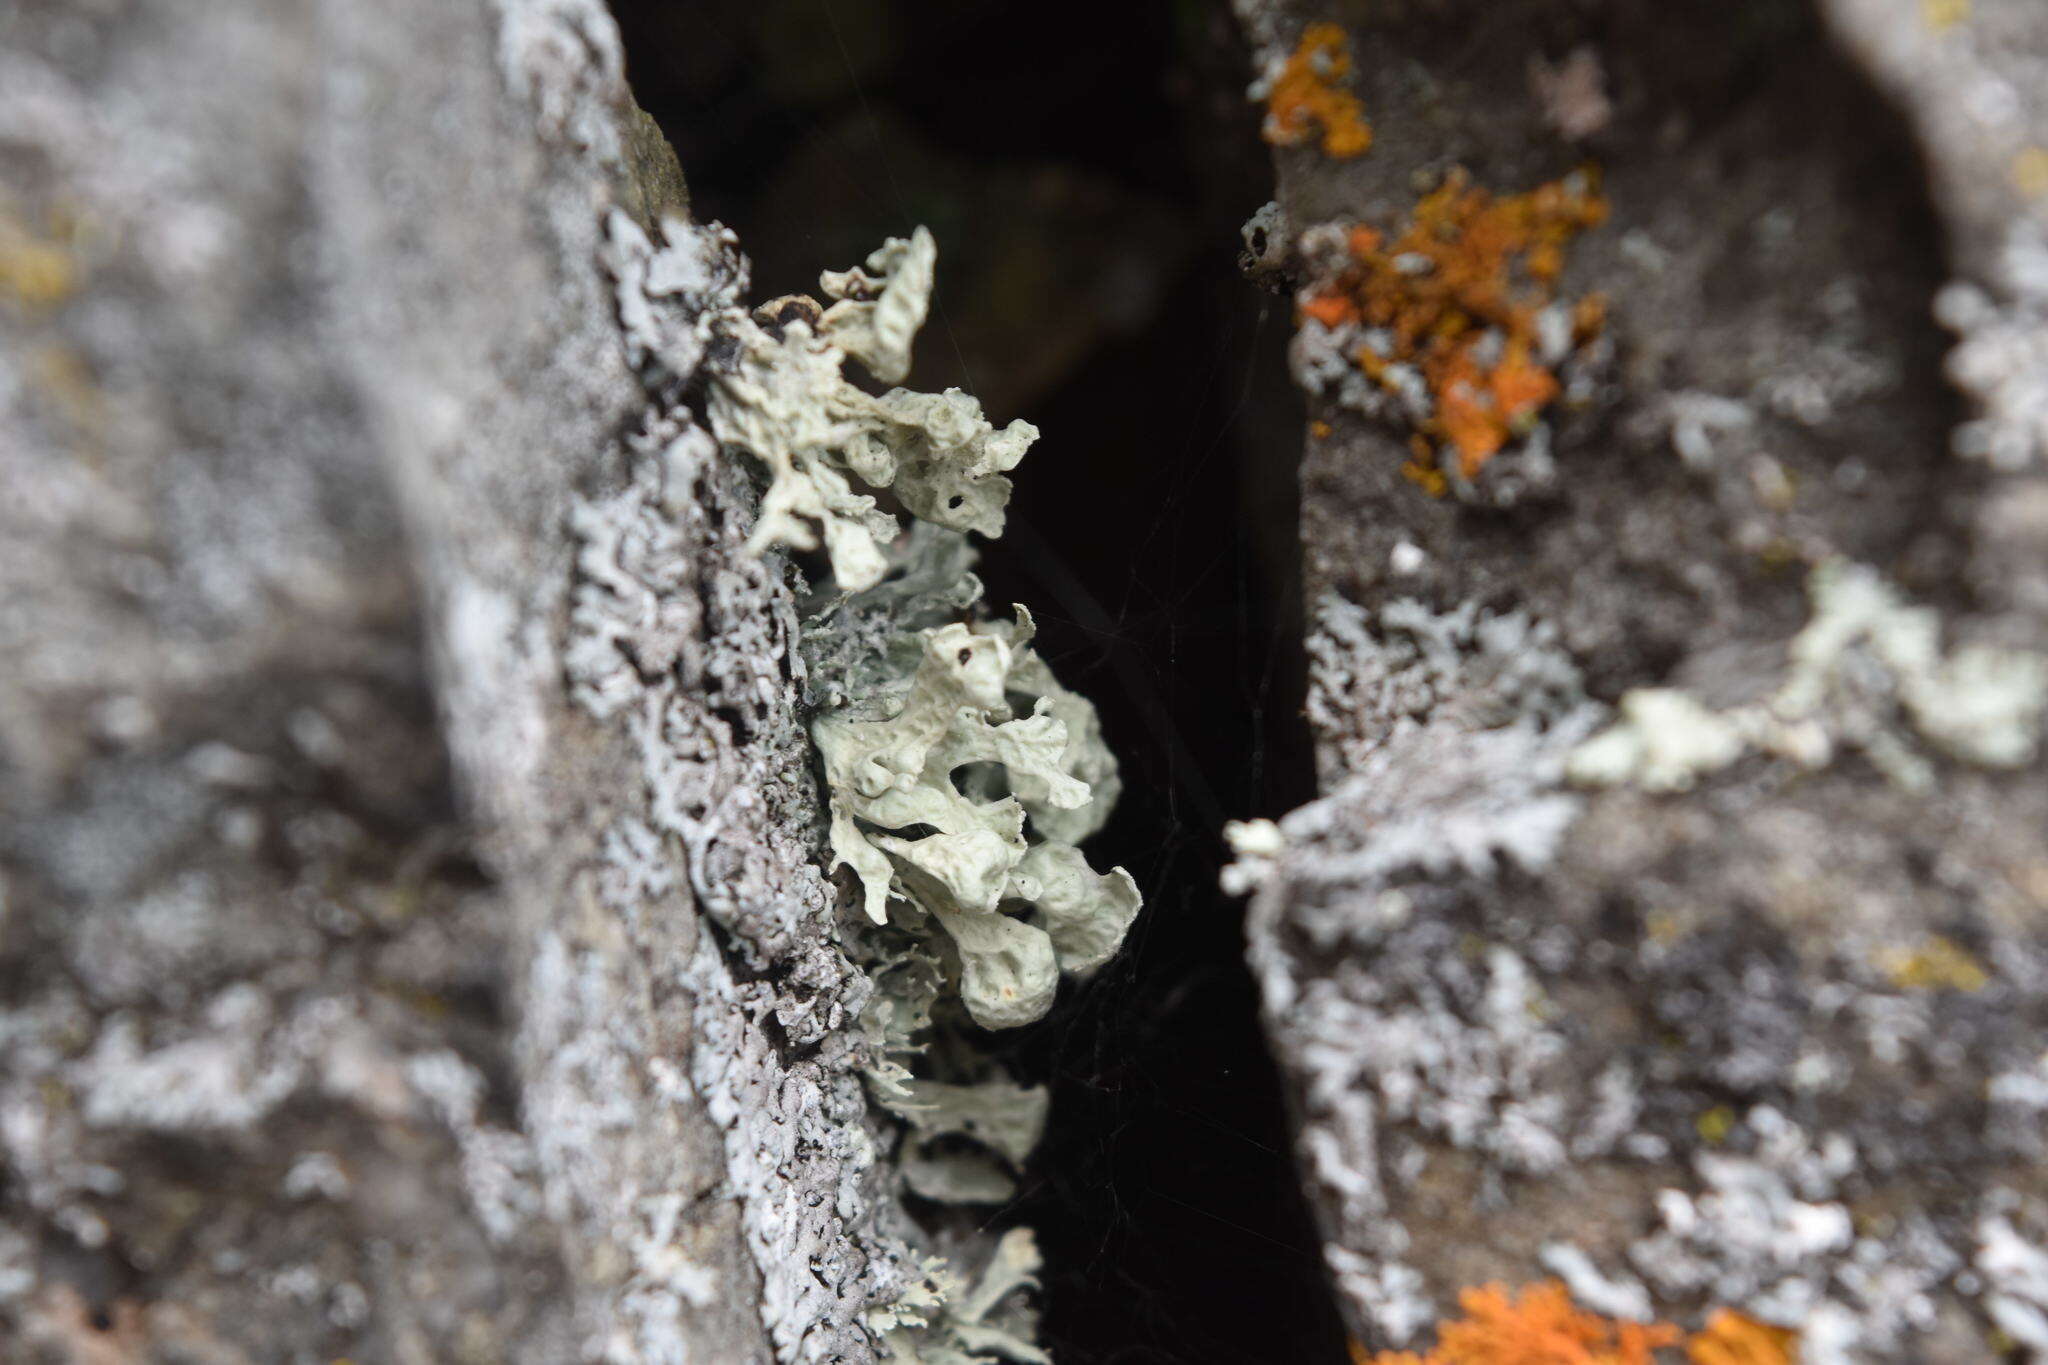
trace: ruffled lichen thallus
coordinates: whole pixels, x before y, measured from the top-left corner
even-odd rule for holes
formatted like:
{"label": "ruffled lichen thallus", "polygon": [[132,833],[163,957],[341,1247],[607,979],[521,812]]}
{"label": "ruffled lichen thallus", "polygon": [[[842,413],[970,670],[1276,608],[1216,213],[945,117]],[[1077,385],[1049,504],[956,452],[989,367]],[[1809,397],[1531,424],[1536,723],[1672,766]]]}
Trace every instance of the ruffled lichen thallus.
{"label": "ruffled lichen thallus", "polygon": [[[1126,871],[1094,872],[1076,845],[1103,825],[1118,790],[1116,762],[1102,741],[1093,705],[1061,686],[1031,646],[1033,621],[1021,606],[1014,622],[987,619],[963,534],[1001,535],[1013,469],[1038,432],[1021,420],[996,430],[973,397],[953,388],[937,395],[896,388],[874,397],[843,377],[849,356],[884,383],[902,379],[929,303],[936,248],[922,227],[908,239],[890,239],[862,268],[821,277],[829,307],[800,296],[720,318],[709,346],[730,348],[710,383],[707,412],[718,440],[759,460],[770,474],[752,544],[825,551],[837,589],[816,594],[804,634],[811,695],[821,706],[811,725],[829,791],[834,865],[853,869],[867,918],[925,938],[974,1023],[993,1030],[1026,1024],[1047,1013],[1062,972],[1087,972],[1115,953],[1141,901]],[[876,500],[883,490],[915,520],[910,532]]]}

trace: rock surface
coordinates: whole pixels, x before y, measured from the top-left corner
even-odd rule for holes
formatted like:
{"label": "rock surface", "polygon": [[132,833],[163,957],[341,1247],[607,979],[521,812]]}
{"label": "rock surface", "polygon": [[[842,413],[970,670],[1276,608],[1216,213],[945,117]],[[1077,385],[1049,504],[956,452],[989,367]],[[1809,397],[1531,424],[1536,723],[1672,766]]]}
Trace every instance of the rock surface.
{"label": "rock surface", "polygon": [[867,1361],[865,1314],[925,1279],[863,1098],[853,1024],[868,984],[837,947],[841,898],[822,873],[821,819],[799,712],[790,567],[740,551],[755,492],[659,376],[634,370],[604,258],[606,214],[685,213],[675,160],[626,95],[616,30],[596,0],[409,5],[235,0],[214,6],[17,4],[0,23],[0,463],[9,492],[0,555],[7,668],[0,690],[0,973],[0,1341],[9,1360]]}
{"label": "rock surface", "polygon": [[1303,530],[1322,797],[1252,844],[1235,876],[1258,886],[1249,931],[1272,1039],[1292,1082],[1302,1161],[1345,1312],[1367,1351],[1426,1346],[1467,1287],[1561,1279],[1589,1311],[1698,1327],[1718,1309],[1798,1331],[1801,1361],[1990,1360],[2015,1347],[2048,1352],[2048,1209],[2039,1133],[2048,951],[2048,791],[2038,761],[2047,535],[2039,363],[2048,257],[2048,13],[2025,1],[1707,5],[1240,4],[1258,59],[1275,71],[1313,21],[1343,21],[1372,151],[1335,160],[1310,141],[1276,150],[1279,191],[1257,269],[1316,308],[1354,223],[1393,233],[1456,165],[1497,196],[1520,194],[1596,162],[1609,216],[1568,245],[1559,296],[1605,295],[1602,353],[1528,438],[1441,498],[1418,486],[1411,433],[1344,407],[1327,369],[1299,371],[1313,397],[1303,470]]}

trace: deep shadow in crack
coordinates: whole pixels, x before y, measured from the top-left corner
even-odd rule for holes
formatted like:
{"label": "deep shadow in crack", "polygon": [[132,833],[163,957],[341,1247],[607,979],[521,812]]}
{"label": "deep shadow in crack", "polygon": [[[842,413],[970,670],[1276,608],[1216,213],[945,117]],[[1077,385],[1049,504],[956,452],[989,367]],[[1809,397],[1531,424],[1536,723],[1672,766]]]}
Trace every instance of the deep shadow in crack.
{"label": "deep shadow in crack", "polygon": [[1232,1365],[1343,1359],[1343,1342],[1294,1175],[1279,1084],[1263,1042],[1242,950],[1241,909],[1215,889],[1222,819],[1279,813],[1313,794],[1301,698],[1295,485],[1302,417],[1284,370],[1287,309],[1236,277],[1237,226],[1270,195],[1270,172],[1242,91],[1246,68],[1223,6],[888,0],[721,0],[688,6],[615,0],[636,95],[677,145],[698,215],[735,225],[755,264],[756,298],[814,288],[818,270],[852,265],[883,239],[926,222],[940,241],[938,298],[911,376],[919,389],[957,384],[981,396],[997,424],[1021,415],[1045,433],[1018,471],[1009,530],[979,565],[994,607],[1024,601],[1041,624],[1039,645],[1063,680],[1095,700],[1123,765],[1126,791],[1110,827],[1088,846],[1091,862],[1128,866],[1148,898],[1125,952],[1036,1027],[994,1039],[1020,1076],[1052,1084],[1053,1122],[1018,1200],[995,1219],[1034,1227],[1047,1258],[1045,1343],[1065,1365]]}

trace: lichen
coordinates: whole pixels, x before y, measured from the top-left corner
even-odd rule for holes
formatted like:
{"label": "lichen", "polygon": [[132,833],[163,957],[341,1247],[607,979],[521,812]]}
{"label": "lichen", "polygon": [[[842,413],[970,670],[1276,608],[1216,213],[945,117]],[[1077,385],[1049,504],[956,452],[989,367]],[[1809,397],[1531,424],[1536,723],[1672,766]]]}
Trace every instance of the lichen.
{"label": "lichen", "polygon": [[[1103,824],[1119,787],[1092,705],[1060,685],[1031,647],[1031,619],[988,620],[965,533],[1000,534],[1011,469],[1037,432],[1022,421],[996,432],[967,394],[865,393],[841,373],[849,356],[886,383],[902,376],[930,298],[934,245],[924,229],[885,245],[860,269],[822,277],[829,308],[800,295],[745,310],[746,265],[724,228],[666,223],[662,247],[614,214],[608,252],[631,358],[661,402],[631,450],[630,487],[576,509],[580,580],[565,657],[574,696],[593,717],[620,717],[648,763],[649,821],[617,826],[604,890],[624,915],[674,881],[659,852],[672,839],[707,925],[681,978],[696,1000],[698,1040],[688,1080],[721,1130],[743,1209],[741,1231],[763,1279],[762,1322],[785,1357],[826,1358],[864,1331],[886,1359],[940,1365],[1041,1361],[1024,1295],[1038,1262],[1027,1232],[1009,1233],[973,1287],[954,1267],[977,1257],[973,1241],[930,1243],[893,1197],[906,1192],[954,1204],[1003,1202],[1044,1124],[1047,1092],[1015,1081],[974,1047],[964,1022],[1008,1028],[1044,1014],[1062,972],[1089,972],[1114,953],[1140,902],[1128,873],[1095,874],[1076,846]],[[814,825],[812,798],[737,767],[734,713],[759,745],[802,746],[800,694],[828,796],[833,860],[853,868],[855,896],[838,895],[790,842]],[[741,469],[716,460],[720,447],[752,456],[770,471],[750,532],[729,498]],[[722,600],[737,580],[766,584],[787,613],[766,623]],[[792,567],[762,551],[824,547],[832,577],[807,594]],[[911,518],[908,530],[867,491],[887,488]],[[800,1191],[807,1214],[784,1218],[776,1191]]]}
{"label": "lichen", "polygon": [[1330,22],[1307,25],[1293,53],[1275,63],[1253,86],[1249,95],[1266,103],[1267,113],[1261,131],[1266,142],[1276,146],[1295,146],[1315,140],[1324,154],[1334,159],[1350,159],[1364,154],[1372,145],[1372,132],[1359,99],[1341,84],[1351,75],[1352,61],[1343,28]]}
{"label": "lichen", "polygon": [[1485,729],[1523,718],[1543,728],[1583,713],[1587,704],[1578,668],[1562,648],[1554,623],[1533,619],[1527,611],[1488,612],[1472,601],[1441,614],[1410,598],[1393,599],[1374,614],[1331,593],[1318,604],[1314,629],[1307,640],[1309,684],[1305,711],[1318,736],[1324,787],[1334,787],[1388,740],[1419,723],[1446,703],[1448,717]]}
{"label": "lichen", "polygon": [[1954,431],[1953,446],[1958,454],[2006,472],[2037,467],[2048,455],[2048,235],[2038,225],[2016,222],[1990,266],[1988,280],[1951,282],[1935,296],[1936,320],[1959,337],[1946,362],[1947,375],[1974,400],[1978,412]]}
{"label": "lichen", "polygon": [[1598,294],[1566,303],[1555,295],[1573,237],[1604,222],[1609,210],[1590,168],[1522,194],[1497,197],[1456,168],[1418,202],[1408,222],[1398,233],[1368,224],[1328,225],[1305,237],[1304,249],[1320,270],[1297,297],[1298,331],[1292,356],[1297,379],[1313,393],[1334,390],[1337,401],[1408,433],[1408,477],[1434,494],[1469,484],[1510,441],[1539,441],[1542,413],[1566,393],[1565,366],[1595,360],[1606,307]]}
{"label": "lichen", "polygon": [[855,485],[889,490],[912,515],[939,526],[1000,536],[1011,485],[1003,474],[1014,467],[1039,433],[1021,419],[998,431],[986,420],[976,399],[954,388],[934,395],[895,388],[877,397],[850,383],[841,373],[846,358],[856,358],[884,383],[907,372],[910,346],[928,306],[936,247],[922,227],[908,239],[892,239],[860,269],[822,276],[822,290],[836,301],[827,309],[802,296],[770,304],[752,317],[733,307],[708,314],[709,336],[731,348],[733,359],[713,369],[707,415],[720,443],[758,458],[772,475],[748,548],[756,552],[770,545],[825,549],[840,588],[853,593],[877,584],[888,567],[884,550],[902,530],[895,518]]}
{"label": "lichen", "polygon": [[[1018,624],[954,624],[923,630],[916,672],[861,708],[819,716],[812,725],[833,799],[831,841],[836,859],[856,871],[869,919],[884,924],[893,899],[913,927],[927,919],[949,936],[960,963],[960,995],[977,1024],[996,1029],[1031,1022],[1049,1009],[1061,970],[1088,971],[1113,952],[1140,905],[1135,882],[1121,869],[1097,876],[1073,844],[1100,826],[1108,805],[1095,795],[1115,768],[1084,699],[1063,691],[1029,648],[1031,618],[1020,607]],[[857,719],[861,709],[881,712],[877,719]]]}
{"label": "lichen", "polygon": [[841,272],[825,272],[821,277],[821,290],[835,301],[821,317],[818,330],[883,383],[897,384],[907,375],[913,342],[926,317],[934,278],[936,244],[928,231],[920,226],[909,239],[892,239],[868,257],[864,267]]}
{"label": "lichen", "polygon": [[1463,1317],[1439,1324],[1437,1345],[1425,1355],[1399,1349],[1368,1354],[1354,1342],[1351,1354],[1358,1365],[1658,1365],[1667,1348],[1682,1347],[1689,1365],[1794,1365],[1798,1334],[1724,1308],[1715,1309],[1699,1331],[1687,1335],[1673,1324],[1604,1316],[1578,1308],[1567,1285],[1551,1280],[1511,1291],[1497,1283],[1463,1290],[1459,1296]]}
{"label": "lichen", "polygon": [[867,1322],[883,1353],[879,1358],[891,1365],[994,1365],[1005,1360],[1016,1365],[1051,1365],[1051,1357],[1031,1343],[1036,1322],[1015,1297],[1018,1291],[1034,1286],[1042,1261],[1030,1231],[1016,1228],[1003,1235],[973,1286],[965,1289],[943,1258],[927,1258],[921,1278],[901,1297],[868,1313]]}
{"label": "lichen", "polygon": [[1385,1351],[1370,1356],[1354,1351],[1361,1365],[1656,1365],[1654,1351],[1679,1341],[1679,1331],[1670,1325],[1608,1320],[1576,1308],[1563,1284],[1552,1281],[1528,1286],[1515,1293],[1498,1284],[1465,1289],[1459,1296],[1463,1317],[1439,1324],[1437,1346],[1425,1356],[1407,1351]]}
{"label": "lichen", "polygon": [[1794,1331],[1761,1322],[1737,1311],[1723,1308],[1713,1311],[1702,1329],[1686,1343],[1689,1365],[1796,1365],[1798,1337]]}
{"label": "lichen", "polygon": [[[1607,931],[1517,906],[1553,905],[1554,855],[1570,840],[1613,837],[1566,827],[1630,797],[1558,807],[1566,757],[1600,714],[1540,619],[1397,603],[1372,611],[1326,598],[1311,642],[1311,715],[1322,734],[1329,795],[1276,822],[1235,827],[1233,880],[1257,891],[1247,925],[1269,1025],[1296,1084],[1303,1172],[1325,1221],[1326,1257],[1354,1327],[1389,1360],[1464,1359],[1425,1352],[1445,1283],[1447,1236],[1508,1275],[1533,1261],[1561,1280],[1579,1311],[1648,1324],[1653,1312],[1704,1314],[1656,1360],[1825,1365],[1892,1356],[1934,1326],[1939,1294],[1966,1259],[1937,1215],[1883,1212],[1882,1181],[1901,1156],[1870,1123],[1807,1127],[1768,1102],[1674,1106],[1701,1089],[1756,1097],[1840,1086],[1817,1071],[1822,1027],[1780,1001],[1761,964],[1699,975],[1710,948],[1659,929],[1652,918],[1633,972],[1670,1041],[1587,1053],[1582,1001],[1596,999],[1610,969],[1596,965]],[[1921,936],[1896,936],[1916,953],[1893,980],[1878,935],[1842,946],[1840,990],[1848,993],[1877,1067],[1900,1066],[1902,1028],[1930,1029],[1933,1006],[1965,1008],[1967,986],[2003,990],[2003,959],[1978,980]],[[1555,1218],[1589,1170],[1634,1185],[1643,1225],[1624,1247],[1557,1239]],[[2023,1153],[2048,1098],[2020,1034],[1990,1094],[1998,1140]],[[1841,671],[1868,686],[1870,671],[1845,660],[1864,635],[1852,629],[1807,641],[1790,670],[1843,706]],[[1491,1244],[1485,1214],[1447,1234],[1422,1220],[1446,1217],[1438,1194],[1450,1181],[1507,1211]],[[2029,1323],[2023,1291],[2012,1287],[1988,1311]]]}
{"label": "lichen", "polygon": [[1791,643],[1781,685],[1763,702],[1715,710],[1680,691],[1663,688],[1636,689],[1622,697],[1619,721],[1574,752],[1568,769],[1573,780],[1589,786],[1628,783],[1658,791],[1680,790],[1754,752],[1813,768],[1826,766],[1842,746],[1859,748],[1902,787],[1922,790],[1932,781],[1928,760],[1913,748],[1908,730],[1958,760],[1987,767],[2014,768],[2029,762],[2038,748],[2044,707],[2048,707],[2048,660],[2034,653],[1969,642],[1943,653],[1941,617],[1933,609],[1906,605],[1875,569],[1834,558],[1817,565],[1808,579],[1813,616]]}
{"label": "lichen", "polygon": [[[935,395],[898,388],[873,396],[843,377],[845,360],[856,359],[883,383],[906,373],[911,344],[926,315],[933,281],[935,243],[922,227],[907,239],[891,239],[859,268],[820,277],[829,308],[801,294],[774,301],[751,314],[740,305],[750,274],[729,229],[669,223],[659,248],[624,212],[615,210],[608,220],[607,264],[618,283],[619,310],[630,358],[657,384],[686,385],[702,372],[707,424],[722,445],[755,457],[771,475],[747,549],[754,554],[772,546],[825,551],[840,589],[853,593],[877,584],[887,569],[886,550],[904,529],[866,490],[888,490],[914,517],[942,527],[999,537],[1011,486],[1007,477],[1039,434],[1021,419],[996,430],[976,399],[954,388]],[[702,363],[715,348],[719,363]]]}

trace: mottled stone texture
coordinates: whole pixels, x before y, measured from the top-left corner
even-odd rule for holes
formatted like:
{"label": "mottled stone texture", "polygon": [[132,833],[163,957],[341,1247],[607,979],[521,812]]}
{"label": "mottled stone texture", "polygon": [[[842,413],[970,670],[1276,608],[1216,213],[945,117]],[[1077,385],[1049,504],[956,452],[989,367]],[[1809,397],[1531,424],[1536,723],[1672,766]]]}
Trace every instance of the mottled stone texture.
{"label": "mottled stone texture", "polygon": [[819,812],[796,708],[788,567],[740,552],[752,491],[667,392],[630,369],[600,251],[606,212],[682,212],[680,175],[625,93],[616,32],[596,0],[223,0],[209,4],[29,2],[0,9],[0,803],[0,1358],[28,1361],[866,1361],[859,1312],[902,1288],[900,1210],[881,1179],[849,1038],[867,983],[835,946],[839,896],[821,874]]}
{"label": "mottled stone texture", "polygon": [[[1797,745],[1715,766],[1684,791],[1572,786],[1565,760],[1635,687],[1678,687],[1711,709],[1771,698],[1810,613],[1809,568],[1847,559],[1940,614],[1943,649],[1998,645],[2033,660],[2048,641],[2048,476],[2042,356],[2048,266],[2048,11],[2030,0],[1687,3],[1239,2],[1255,50],[1283,54],[1316,19],[1345,24],[1375,148],[1341,163],[1308,146],[1275,152],[1286,240],[1327,221],[1393,224],[1454,163],[1497,192],[1521,192],[1591,159],[1602,167],[1613,216],[1571,248],[1562,290],[1607,294],[1613,361],[1587,400],[1552,416],[1555,480],[1513,497],[1432,500],[1401,474],[1403,437],[1317,401],[1303,464],[1303,530],[1323,799],[1294,815],[1250,912],[1251,951],[1296,1108],[1302,1161],[1346,1314],[1366,1346],[1423,1345],[1463,1285],[1562,1278],[1589,1309],[1697,1324],[1715,1307],[1800,1329],[1805,1361],[1974,1361],[2048,1349],[2048,1187],[2041,1164],[2048,1012],[2048,794],[2030,738],[2019,767],[1960,763],[1900,706],[1900,679],[1856,658]],[[1603,78],[1610,116],[1557,108],[1551,72],[1582,46]],[[1294,255],[1288,284],[1311,286],[1314,262]]]}

